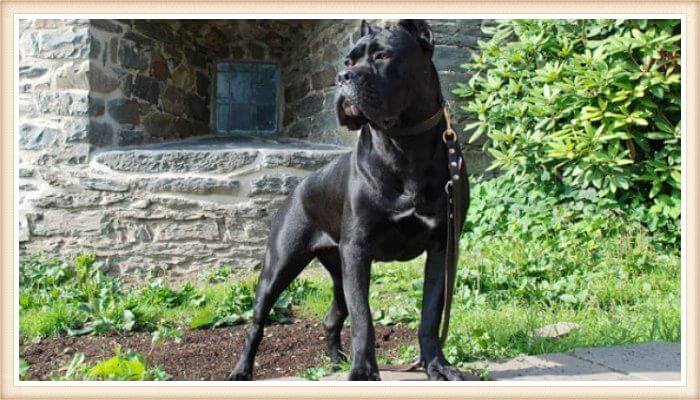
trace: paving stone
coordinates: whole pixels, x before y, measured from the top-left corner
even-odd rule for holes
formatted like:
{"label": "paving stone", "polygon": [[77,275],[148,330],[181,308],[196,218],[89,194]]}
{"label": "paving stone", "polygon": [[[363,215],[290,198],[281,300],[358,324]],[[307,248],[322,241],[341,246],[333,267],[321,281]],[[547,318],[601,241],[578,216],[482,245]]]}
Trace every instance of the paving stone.
{"label": "paving stone", "polygon": [[652,380],[680,380],[681,352],[681,347],[679,343],[656,342],[650,343],[622,346],[595,348],[577,349],[570,353],[574,356],[598,364],[604,365],[612,369],[625,372],[635,379]]}
{"label": "paving stone", "polygon": [[623,380],[635,380],[628,375],[614,371],[604,366],[599,365],[562,353],[517,357],[508,360],[478,363],[473,364],[476,368],[486,366],[492,378],[496,380],[564,380],[589,381],[612,380],[616,381]]}

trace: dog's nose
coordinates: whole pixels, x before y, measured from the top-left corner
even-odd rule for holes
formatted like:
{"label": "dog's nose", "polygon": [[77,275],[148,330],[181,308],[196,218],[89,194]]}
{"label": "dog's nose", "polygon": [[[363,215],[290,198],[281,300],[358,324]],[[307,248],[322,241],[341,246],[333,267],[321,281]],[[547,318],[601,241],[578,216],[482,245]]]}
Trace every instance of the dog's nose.
{"label": "dog's nose", "polygon": [[351,70],[346,69],[341,71],[337,74],[336,81],[339,84],[346,83],[350,81],[355,78],[355,73]]}

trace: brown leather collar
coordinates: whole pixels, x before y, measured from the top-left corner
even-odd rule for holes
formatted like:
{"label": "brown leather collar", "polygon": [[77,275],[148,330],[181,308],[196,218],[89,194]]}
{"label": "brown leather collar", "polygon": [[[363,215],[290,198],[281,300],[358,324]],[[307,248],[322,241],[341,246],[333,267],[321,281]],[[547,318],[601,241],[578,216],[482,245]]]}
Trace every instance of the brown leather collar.
{"label": "brown leather collar", "polygon": [[436,112],[432,116],[425,120],[417,124],[410,127],[394,128],[381,131],[390,136],[408,136],[423,133],[433,128],[439,124],[442,120],[444,115],[444,109],[441,105]]}

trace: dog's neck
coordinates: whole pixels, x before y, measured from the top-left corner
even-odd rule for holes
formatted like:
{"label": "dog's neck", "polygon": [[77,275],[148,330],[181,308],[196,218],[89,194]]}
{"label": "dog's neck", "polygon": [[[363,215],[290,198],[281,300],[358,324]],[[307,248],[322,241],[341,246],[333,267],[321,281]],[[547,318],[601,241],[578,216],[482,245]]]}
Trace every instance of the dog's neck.
{"label": "dog's neck", "polygon": [[[372,175],[381,174],[390,174],[404,182],[410,180],[422,180],[427,171],[433,171],[436,165],[442,165],[445,152],[442,134],[446,127],[446,122],[443,116],[437,124],[422,132],[404,136],[392,136],[367,124],[363,128],[358,144],[358,150],[365,155],[375,159],[372,165],[378,167],[378,171],[372,171]],[[434,115],[437,110],[441,109],[440,105],[436,103],[426,117]]]}

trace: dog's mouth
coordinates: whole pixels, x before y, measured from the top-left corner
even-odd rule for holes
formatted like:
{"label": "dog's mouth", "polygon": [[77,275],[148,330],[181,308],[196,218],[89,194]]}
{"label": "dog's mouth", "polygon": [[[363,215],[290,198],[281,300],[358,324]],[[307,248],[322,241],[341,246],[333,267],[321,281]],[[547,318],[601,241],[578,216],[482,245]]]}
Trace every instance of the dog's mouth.
{"label": "dog's mouth", "polygon": [[367,116],[358,105],[351,101],[347,97],[339,96],[337,103],[337,111],[339,124],[347,127],[351,130],[358,130],[365,124],[369,123],[376,128],[385,130],[398,126],[398,118],[393,117],[387,118],[383,118],[377,122],[367,117]]}
{"label": "dog's mouth", "polygon": [[345,126],[351,130],[357,130],[370,121],[367,118],[357,105],[353,103],[347,98],[343,96],[340,96],[337,101],[337,115],[339,124]]}

